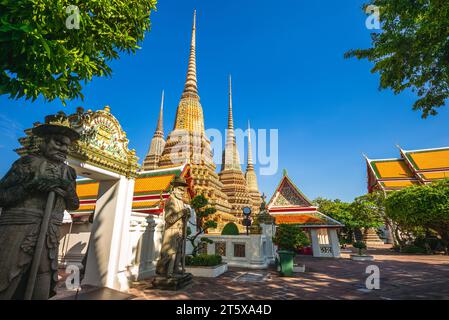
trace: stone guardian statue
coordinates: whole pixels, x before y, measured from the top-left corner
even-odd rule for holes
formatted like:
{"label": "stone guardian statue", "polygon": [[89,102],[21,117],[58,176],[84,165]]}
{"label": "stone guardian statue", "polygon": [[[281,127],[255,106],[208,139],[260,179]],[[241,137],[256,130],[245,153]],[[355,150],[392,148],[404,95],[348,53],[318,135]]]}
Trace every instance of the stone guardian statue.
{"label": "stone guardian statue", "polygon": [[[0,206],[2,210],[0,217],[0,300],[11,299],[23,299],[27,297],[40,300],[47,299],[55,294],[55,286],[58,280],[58,261],[59,227],[62,223],[64,210],[76,210],[79,206],[79,200],[76,193],[76,171],[64,163],[68,154],[69,146],[79,138],[79,134],[69,126],[69,122],[64,113],[60,112],[56,115],[46,116],[46,123],[34,127],[32,131],[33,135],[43,138],[39,153],[26,155],[14,162],[11,168],[0,181]],[[48,221],[46,225],[42,223],[46,216]],[[39,242],[43,244],[40,249],[36,249]],[[42,232],[41,228],[47,228],[46,234]],[[36,252],[42,253],[36,257]]]}
{"label": "stone guardian statue", "polygon": [[191,211],[190,207],[184,203],[183,198],[187,184],[183,178],[176,177],[172,183],[173,190],[165,205],[164,215],[165,229],[163,236],[160,258],[156,267],[156,272],[158,276],[153,281],[153,287],[163,289],[176,290],[190,283],[192,278],[191,274],[184,273],[183,268],[183,263],[185,252],[186,230]]}

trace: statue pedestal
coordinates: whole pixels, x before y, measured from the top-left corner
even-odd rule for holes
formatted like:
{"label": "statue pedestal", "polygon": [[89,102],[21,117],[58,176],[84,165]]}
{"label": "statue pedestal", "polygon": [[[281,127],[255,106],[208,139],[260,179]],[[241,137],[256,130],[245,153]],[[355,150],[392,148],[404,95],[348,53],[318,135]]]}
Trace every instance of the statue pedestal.
{"label": "statue pedestal", "polygon": [[152,288],[154,289],[169,290],[176,291],[181,289],[191,284],[193,279],[193,278],[192,274],[188,273],[184,273],[186,274],[175,274],[173,277],[169,278],[158,276],[152,280]]}

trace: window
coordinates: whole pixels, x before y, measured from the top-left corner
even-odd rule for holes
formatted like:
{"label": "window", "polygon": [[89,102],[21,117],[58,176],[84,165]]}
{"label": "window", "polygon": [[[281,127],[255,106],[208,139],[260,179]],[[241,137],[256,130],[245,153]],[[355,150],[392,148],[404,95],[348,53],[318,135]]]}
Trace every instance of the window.
{"label": "window", "polygon": [[241,244],[235,243],[234,246],[234,257],[246,257],[246,252],[245,244]]}
{"label": "window", "polygon": [[216,242],[215,245],[215,254],[217,254],[221,256],[226,256],[226,242]]}

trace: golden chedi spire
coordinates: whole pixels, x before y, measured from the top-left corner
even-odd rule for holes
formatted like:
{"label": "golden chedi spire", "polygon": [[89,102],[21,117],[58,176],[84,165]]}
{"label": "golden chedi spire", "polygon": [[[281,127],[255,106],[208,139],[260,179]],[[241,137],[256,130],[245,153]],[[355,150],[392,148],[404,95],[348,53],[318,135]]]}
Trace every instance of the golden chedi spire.
{"label": "golden chedi spire", "polygon": [[193,23],[191,39],[190,52],[186,79],[183,92],[178,107],[176,116],[174,129],[185,130],[191,132],[204,133],[204,123],[203,112],[198,93],[197,75],[196,68],[196,11],[194,11]]}
{"label": "golden chedi spire", "polygon": [[165,145],[163,126],[163,118],[164,96],[164,91],[162,91],[162,96],[161,100],[160,111],[157,126],[155,132],[153,136],[149,150],[145,159],[144,160],[142,168],[144,171],[149,170],[156,169],[158,166],[160,158],[164,149]]}
{"label": "golden chedi spire", "polygon": [[230,209],[226,194],[222,192],[223,185],[219,180],[213,160],[212,152],[209,140],[205,134],[203,112],[198,91],[196,64],[196,11],[194,12],[192,34],[189,59],[186,80],[181,98],[177,110],[174,128],[168,137],[159,163],[159,167],[164,167],[186,163],[190,164],[194,190],[196,194],[204,194],[217,209],[217,214],[229,215]]}
{"label": "golden chedi spire", "polygon": [[229,77],[229,95],[228,118],[228,122],[227,135],[225,149],[223,153],[223,160],[221,172],[219,174],[220,180],[223,184],[223,192],[228,196],[228,200],[232,208],[232,214],[241,219],[243,218],[242,211],[243,207],[250,206],[252,205],[247,188],[246,183],[240,164],[239,156],[236,143],[233,120],[232,99],[232,84],[231,77]]}
{"label": "golden chedi spire", "polygon": [[184,89],[183,96],[191,94],[198,95],[198,90],[196,70],[196,9],[194,12],[192,31],[190,50],[190,54],[189,58],[188,69]]}
{"label": "golden chedi spire", "polygon": [[252,212],[258,212],[261,204],[261,196],[258,187],[257,176],[254,167],[252,155],[251,132],[250,124],[248,120],[248,138],[247,165],[246,170],[245,177],[247,184],[248,191],[250,195],[252,204]]}

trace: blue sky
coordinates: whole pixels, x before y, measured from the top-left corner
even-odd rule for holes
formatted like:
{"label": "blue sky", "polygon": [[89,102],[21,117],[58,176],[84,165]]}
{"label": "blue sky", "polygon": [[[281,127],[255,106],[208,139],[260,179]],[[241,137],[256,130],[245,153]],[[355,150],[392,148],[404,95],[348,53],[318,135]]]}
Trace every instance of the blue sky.
{"label": "blue sky", "polygon": [[330,1],[281,0],[277,2],[257,0],[215,2],[202,0],[161,0],[151,18],[153,26],[141,45],[142,49],[135,55],[122,55],[121,59],[112,63],[113,74],[111,78],[96,79],[84,87],[85,101],[72,101],[64,108],[58,100],[47,104],[41,98],[33,103],[22,100],[14,101],[0,95],[0,175],[4,174],[17,156],[12,150],[18,147],[17,138],[36,121],[42,121],[45,115],[62,109],[67,113],[74,112],[78,105],[95,110],[109,105],[127,133],[132,147],[141,159],[145,156],[156,124],[161,92],[165,90],[164,126],[166,135],[172,128],[177,105],[182,91],[186,73],[193,9],[197,8],[197,60],[199,89],[204,112],[206,128],[225,129],[227,114],[227,76],[232,72],[234,100],[234,119],[236,127],[245,128],[249,118],[254,129],[279,129],[279,170],[273,176],[259,176],[260,190],[271,196],[285,168],[290,176],[310,199],[317,197],[338,198],[348,201],[366,192],[366,170],[362,152],[373,158],[397,157],[399,152],[394,145],[400,144],[405,150],[449,146],[449,110],[441,110],[439,116],[422,120],[419,113],[411,110],[415,97],[412,92],[395,96],[391,91],[378,91],[378,76],[370,73],[371,63],[354,59],[347,60],[342,57],[347,49],[368,47],[370,43],[370,31],[365,28],[365,17],[361,9],[364,0]]}

